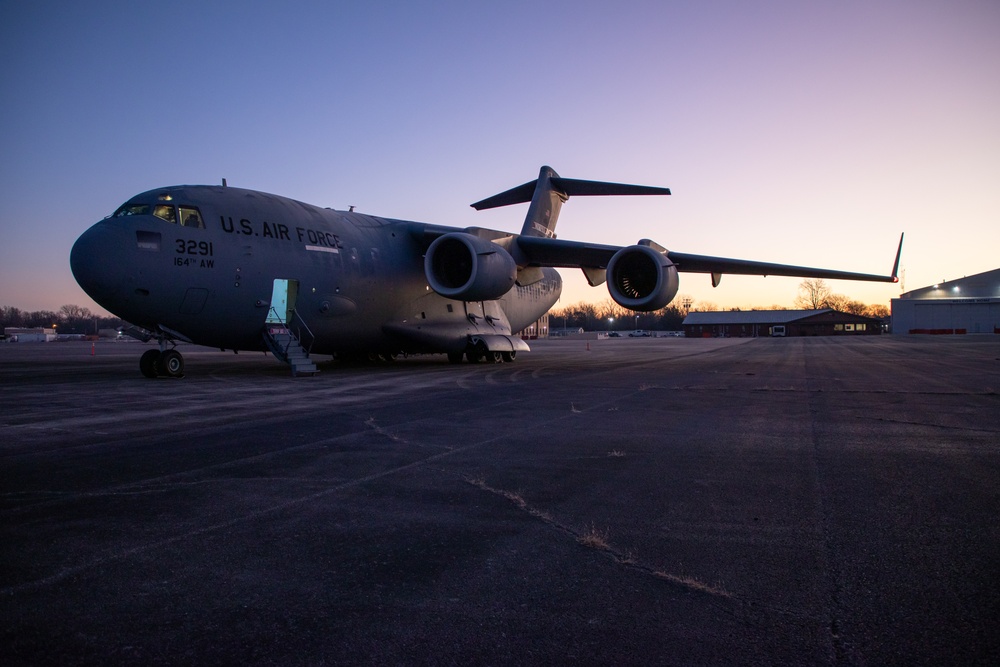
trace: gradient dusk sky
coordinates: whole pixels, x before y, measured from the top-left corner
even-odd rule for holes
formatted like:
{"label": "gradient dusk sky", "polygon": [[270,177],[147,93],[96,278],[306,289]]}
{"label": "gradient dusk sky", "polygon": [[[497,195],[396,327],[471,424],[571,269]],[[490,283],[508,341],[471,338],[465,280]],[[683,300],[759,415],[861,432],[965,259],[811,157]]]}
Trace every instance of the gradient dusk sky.
{"label": "gradient dusk sky", "polygon": [[[103,313],[76,284],[69,269],[69,250],[80,233],[138,192],[169,184],[222,183],[276,193],[319,205],[432,223],[519,231],[527,205],[476,213],[468,204],[535,178],[544,163],[565,177],[670,186],[672,197],[573,198],[561,211],[559,238],[625,245],[647,237],[678,251],[887,274],[900,232],[906,232],[902,264],[907,290],[1000,267],[1000,1],[902,1],[496,2],[347,1],[289,2],[19,2],[0,0],[0,166],[0,304],[34,311],[74,303]],[[681,274],[680,294],[722,307],[792,305],[800,279],[726,276],[714,290],[707,275]],[[901,286],[831,281],[832,290],[868,303],[888,303]],[[567,284],[561,304],[608,299],[607,288],[587,288],[578,271],[563,271]]]}

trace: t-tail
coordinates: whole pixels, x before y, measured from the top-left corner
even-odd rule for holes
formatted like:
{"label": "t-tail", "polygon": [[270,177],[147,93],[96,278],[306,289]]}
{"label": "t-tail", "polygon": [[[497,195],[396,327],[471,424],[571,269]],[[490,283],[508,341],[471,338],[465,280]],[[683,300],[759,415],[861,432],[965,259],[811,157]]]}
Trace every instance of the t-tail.
{"label": "t-tail", "polygon": [[572,196],[633,195],[669,195],[671,191],[667,188],[562,178],[551,167],[542,166],[537,179],[478,202],[471,205],[476,209],[481,210],[528,202],[530,203],[520,236],[552,238],[556,237],[555,229],[562,204]]}

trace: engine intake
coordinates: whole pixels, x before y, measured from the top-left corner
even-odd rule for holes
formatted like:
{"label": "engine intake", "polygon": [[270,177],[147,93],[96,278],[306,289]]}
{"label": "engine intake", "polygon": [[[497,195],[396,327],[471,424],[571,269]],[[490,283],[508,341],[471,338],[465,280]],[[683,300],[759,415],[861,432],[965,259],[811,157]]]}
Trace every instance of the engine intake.
{"label": "engine intake", "polygon": [[640,311],[656,311],[668,305],[678,291],[678,273],[676,267],[665,254],[645,245],[634,245],[622,249],[614,254],[607,267],[607,280],[609,292],[614,301],[625,308]]}
{"label": "engine intake", "polygon": [[497,299],[507,293],[514,285],[517,275],[517,264],[508,252],[493,242],[465,233],[456,232],[443,235],[431,243],[425,256],[425,275],[430,286],[437,294],[462,301],[485,301]]}

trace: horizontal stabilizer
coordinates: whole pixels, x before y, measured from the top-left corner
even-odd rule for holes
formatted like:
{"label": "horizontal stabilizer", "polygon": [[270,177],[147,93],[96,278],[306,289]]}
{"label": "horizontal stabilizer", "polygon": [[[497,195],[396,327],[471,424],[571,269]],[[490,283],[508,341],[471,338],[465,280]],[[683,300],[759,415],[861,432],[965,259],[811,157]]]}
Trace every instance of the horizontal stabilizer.
{"label": "horizontal stabilizer", "polygon": [[[626,184],[563,178],[554,176],[548,179],[553,189],[567,197],[574,196],[612,196],[671,195],[670,188]],[[530,202],[536,189],[537,179],[470,205],[477,210],[483,210],[517,204]]]}
{"label": "horizontal stabilizer", "polygon": [[537,180],[534,180],[501,193],[475,203],[470,205],[477,210],[483,210],[501,207],[516,204],[530,202],[534,193]]}
{"label": "horizontal stabilizer", "polygon": [[551,167],[542,166],[536,179],[470,205],[475,209],[482,210],[530,202],[520,236],[555,238],[556,225],[562,204],[573,196],[644,195],[671,195],[669,188],[562,178]]}
{"label": "horizontal stabilizer", "polygon": [[670,188],[593,181],[561,178],[557,177],[550,179],[553,185],[568,196],[616,196],[671,195]]}

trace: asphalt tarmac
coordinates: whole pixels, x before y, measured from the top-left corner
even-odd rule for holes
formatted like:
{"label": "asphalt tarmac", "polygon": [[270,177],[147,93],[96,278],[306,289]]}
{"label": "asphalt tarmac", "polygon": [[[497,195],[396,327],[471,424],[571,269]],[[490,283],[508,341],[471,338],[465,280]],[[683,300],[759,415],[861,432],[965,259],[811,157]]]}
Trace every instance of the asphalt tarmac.
{"label": "asphalt tarmac", "polygon": [[513,364],[452,366],[442,357],[417,357],[377,366],[320,365],[320,375],[298,379],[267,355],[185,348],[185,378],[146,380],[137,371],[142,343],[0,344],[0,660],[4,664],[379,664],[621,664],[1000,665],[1000,337],[887,337],[731,340],[637,339],[538,341]]}

